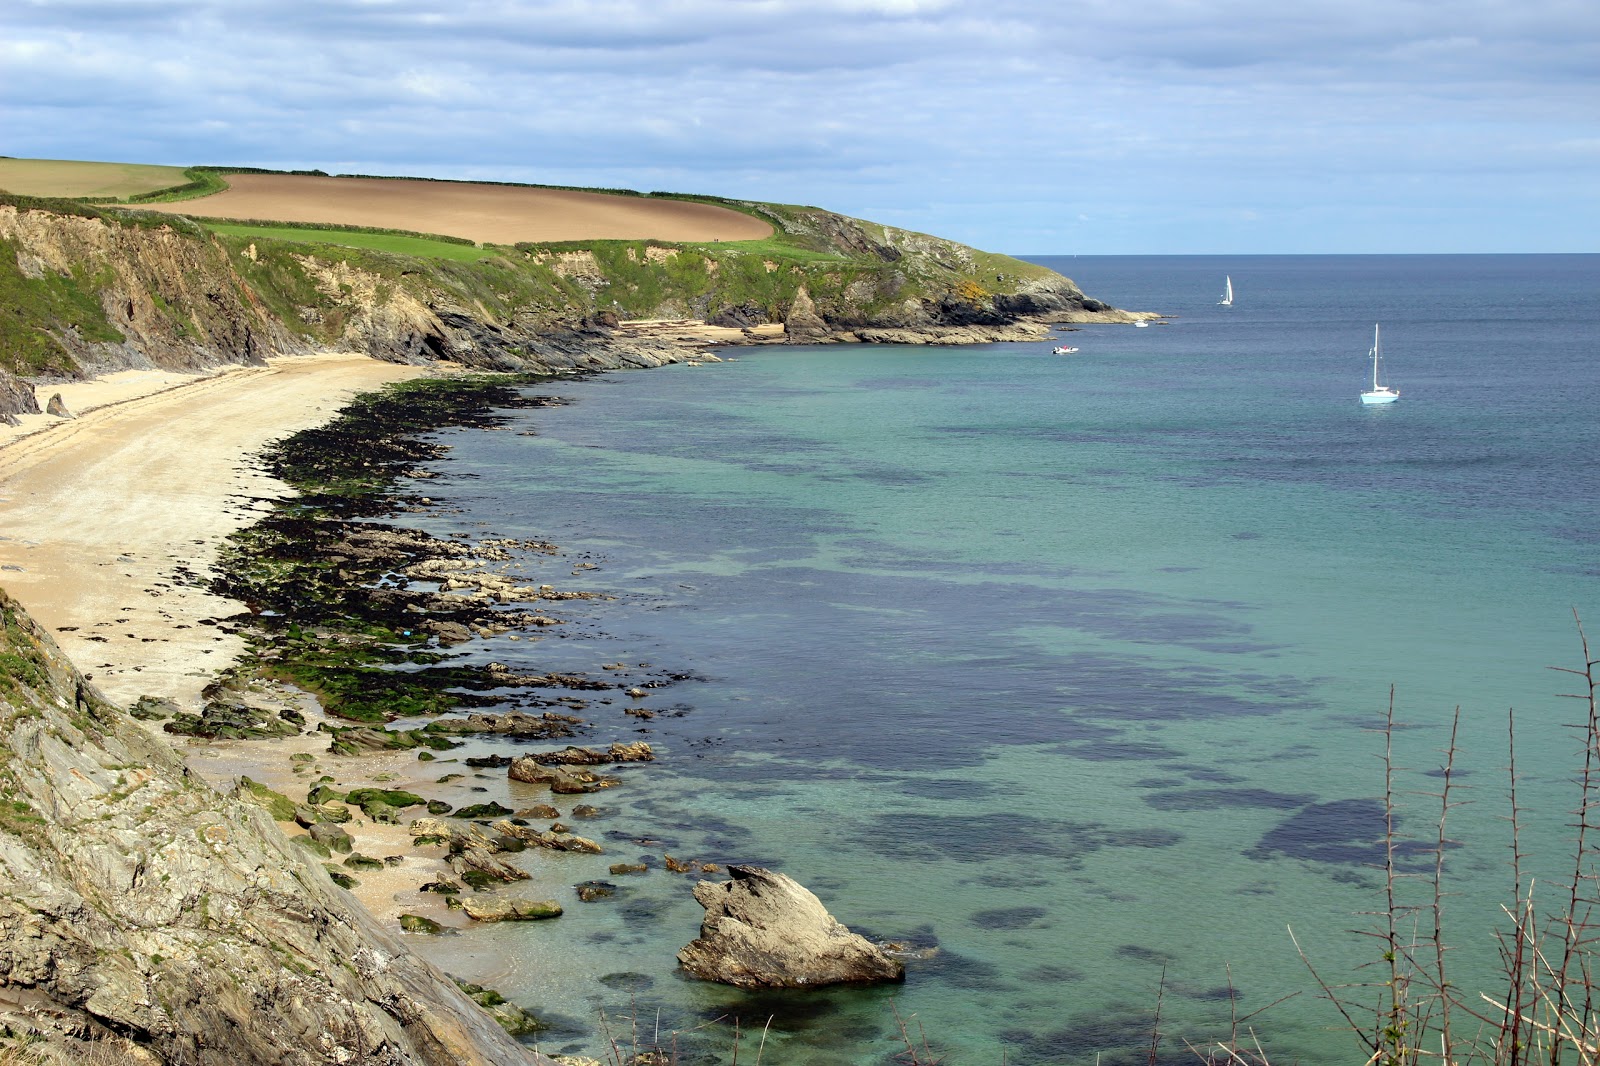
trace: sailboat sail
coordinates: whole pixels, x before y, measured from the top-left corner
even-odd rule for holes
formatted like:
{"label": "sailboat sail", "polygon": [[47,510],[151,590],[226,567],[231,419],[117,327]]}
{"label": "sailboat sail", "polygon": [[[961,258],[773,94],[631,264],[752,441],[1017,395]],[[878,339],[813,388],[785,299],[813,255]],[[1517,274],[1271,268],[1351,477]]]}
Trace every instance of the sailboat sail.
{"label": "sailboat sail", "polygon": [[1370,353],[1373,363],[1372,389],[1361,393],[1361,400],[1364,405],[1384,404],[1391,403],[1398,399],[1400,394],[1398,390],[1379,383],[1380,346],[1379,327],[1375,323],[1374,332],[1374,341]]}
{"label": "sailboat sail", "polygon": [[1233,302],[1233,288],[1231,282],[1231,276],[1225,276],[1225,290],[1219,303],[1222,306],[1231,306]]}

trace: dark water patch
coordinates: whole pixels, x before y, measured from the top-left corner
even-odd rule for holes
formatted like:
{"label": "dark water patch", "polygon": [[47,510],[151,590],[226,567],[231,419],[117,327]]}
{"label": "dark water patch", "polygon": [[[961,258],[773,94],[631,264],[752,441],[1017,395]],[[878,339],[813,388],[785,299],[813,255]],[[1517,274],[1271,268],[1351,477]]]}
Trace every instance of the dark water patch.
{"label": "dark water patch", "polygon": [[1175,776],[1182,776],[1193,782],[1216,784],[1233,784],[1247,779],[1240,775],[1210,766],[1190,763],[1175,763],[1162,768]]}
{"label": "dark water patch", "polygon": [[1132,944],[1124,944],[1114,949],[1114,953],[1117,957],[1131,961],[1152,965],[1169,966],[1176,960],[1176,956],[1163,950]]}
{"label": "dark water patch", "polygon": [[1065,1026],[1044,1030],[1017,1027],[1001,1031],[1001,1040],[1016,1053],[1005,1055],[1008,1060],[1039,1064],[1097,1063],[1101,1066],[1193,1066],[1197,1058],[1185,1046],[1168,1039],[1152,1054],[1151,1047],[1156,1021],[1154,1010],[1125,1007],[1073,1015]]}
{"label": "dark water patch", "polygon": [[867,822],[869,838],[877,841],[881,854],[911,862],[954,861],[964,863],[990,862],[1007,858],[1064,861],[1073,869],[1086,856],[1108,847],[1165,848],[1181,842],[1182,834],[1159,828],[1117,828],[1098,823],[1083,823],[1001,813],[947,816],[904,814],[879,816]]}
{"label": "dark water patch", "polygon": [[[1298,812],[1271,829],[1246,854],[1252,858],[1265,859],[1281,856],[1312,862],[1363,869],[1383,866],[1386,854],[1384,805],[1381,800],[1357,798],[1314,804]],[[1431,845],[1398,839],[1394,848],[1397,867],[1407,872],[1418,872],[1430,868],[1435,849]],[[1401,823],[1397,817],[1396,833]]]}
{"label": "dark water patch", "polygon": [[1039,966],[1027,971],[1022,974],[1023,979],[1030,982],[1049,983],[1074,983],[1084,980],[1086,976],[1084,972],[1067,966],[1047,964]]}
{"label": "dark water patch", "polygon": [[969,924],[981,929],[998,930],[1021,929],[1036,926],[1047,913],[1046,908],[1027,906],[987,909],[975,912],[968,918]]}
{"label": "dark water patch", "polygon": [[1180,751],[1152,741],[1120,740],[1099,741],[1083,744],[1061,744],[1055,749],[1061,754],[1086,761],[1097,762],[1124,761],[1162,761],[1183,755]]}
{"label": "dark water patch", "polygon": [[626,971],[606,974],[598,979],[601,984],[608,988],[635,993],[650,990],[655,984],[654,978],[642,973]]}
{"label": "dark water patch", "polygon": [[1000,967],[996,964],[964,955],[947,948],[941,949],[916,965],[919,975],[938,980],[956,988],[987,993],[1004,993],[1006,986],[1002,983]]}
{"label": "dark water patch", "polygon": [[1005,890],[1035,888],[1045,887],[1053,883],[1050,878],[1036,874],[1027,874],[990,873],[969,879],[962,879],[958,883]]}
{"label": "dark water patch", "polygon": [[1230,535],[1231,539],[1245,541],[1256,540],[1262,537],[1262,533],[1251,531],[1240,531]]}
{"label": "dark water patch", "polygon": [[992,783],[948,778],[936,779],[920,778],[900,778],[895,783],[894,788],[903,793],[930,799],[961,801],[977,801],[992,797],[999,789]]}
{"label": "dark water patch", "polygon": [[1315,796],[1310,794],[1288,794],[1253,788],[1212,788],[1169,791],[1143,797],[1144,802],[1155,809],[1167,811],[1199,811],[1223,808],[1290,809],[1301,807],[1314,801]]}

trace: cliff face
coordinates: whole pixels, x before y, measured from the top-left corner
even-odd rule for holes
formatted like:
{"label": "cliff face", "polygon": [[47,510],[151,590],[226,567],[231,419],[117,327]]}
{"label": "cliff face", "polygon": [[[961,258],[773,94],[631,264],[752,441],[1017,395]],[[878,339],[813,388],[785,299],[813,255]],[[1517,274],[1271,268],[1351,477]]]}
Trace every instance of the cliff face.
{"label": "cliff face", "polygon": [[617,318],[691,318],[737,326],[794,321],[789,340],[798,344],[842,340],[989,340],[1043,335],[1036,322],[1108,311],[1051,270],[928,236],[813,209],[757,204],[738,205],[773,221],[779,235],[769,242],[691,245],[614,241],[504,248],[478,262],[410,258],[385,252],[213,235],[185,218],[0,197],[0,388],[0,419],[31,411],[32,396],[2,372],[44,382],[133,367],[190,370],[324,348],[361,351],[380,359],[418,363],[443,359],[482,369],[526,370],[658,364],[676,357],[668,346],[611,335]]}
{"label": "cliff face", "polygon": [[65,660],[49,636],[0,591],[0,1032],[41,1034],[59,1048],[108,1041],[123,1045],[128,1061],[205,1066],[360,1063],[381,1066],[546,1063],[514,1042],[447,978],[406,951],[298,852],[260,809],[221,795],[191,775],[168,746],[102,699]]}

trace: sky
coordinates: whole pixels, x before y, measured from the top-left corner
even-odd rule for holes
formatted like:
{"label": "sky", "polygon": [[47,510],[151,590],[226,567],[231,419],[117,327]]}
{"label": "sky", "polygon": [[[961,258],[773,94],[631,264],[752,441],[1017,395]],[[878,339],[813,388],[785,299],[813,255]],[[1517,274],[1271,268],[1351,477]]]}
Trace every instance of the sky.
{"label": "sky", "polygon": [[814,205],[1011,254],[1180,254],[1600,251],[1600,9],[1592,0],[360,0],[6,0],[0,7],[0,155],[176,164],[225,164],[688,192]]}

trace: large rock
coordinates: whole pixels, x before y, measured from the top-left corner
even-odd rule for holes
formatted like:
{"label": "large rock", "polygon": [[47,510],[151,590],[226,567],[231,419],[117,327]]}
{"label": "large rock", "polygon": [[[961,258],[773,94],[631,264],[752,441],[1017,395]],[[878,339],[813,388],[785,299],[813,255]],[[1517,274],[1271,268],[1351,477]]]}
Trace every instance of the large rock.
{"label": "large rock", "polygon": [[826,322],[817,314],[814,303],[806,289],[802,286],[794,298],[784,322],[784,331],[790,341],[801,343],[820,341],[827,338],[832,332]]}
{"label": "large rock", "polygon": [[678,953],[679,963],[694,976],[746,988],[793,987],[902,980],[904,965],[833,918],[815,895],[788,876],[755,866],[732,866],[729,870],[733,880],[722,882],[703,881],[695,886],[694,897],[706,910],[699,937]]}
{"label": "large rock", "polygon": [[507,1066],[550,1061],[519,1045],[444,975],[408,951],[397,938],[335,887],[314,857],[288,840],[263,809],[207,787],[162,740],[112,706],[67,662],[49,635],[0,592],[0,792],[6,799],[0,819],[0,1028],[41,1039],[69,1062],[93,1062],[114,1038],[138,1045],[140,1062],[179,1066]]}

